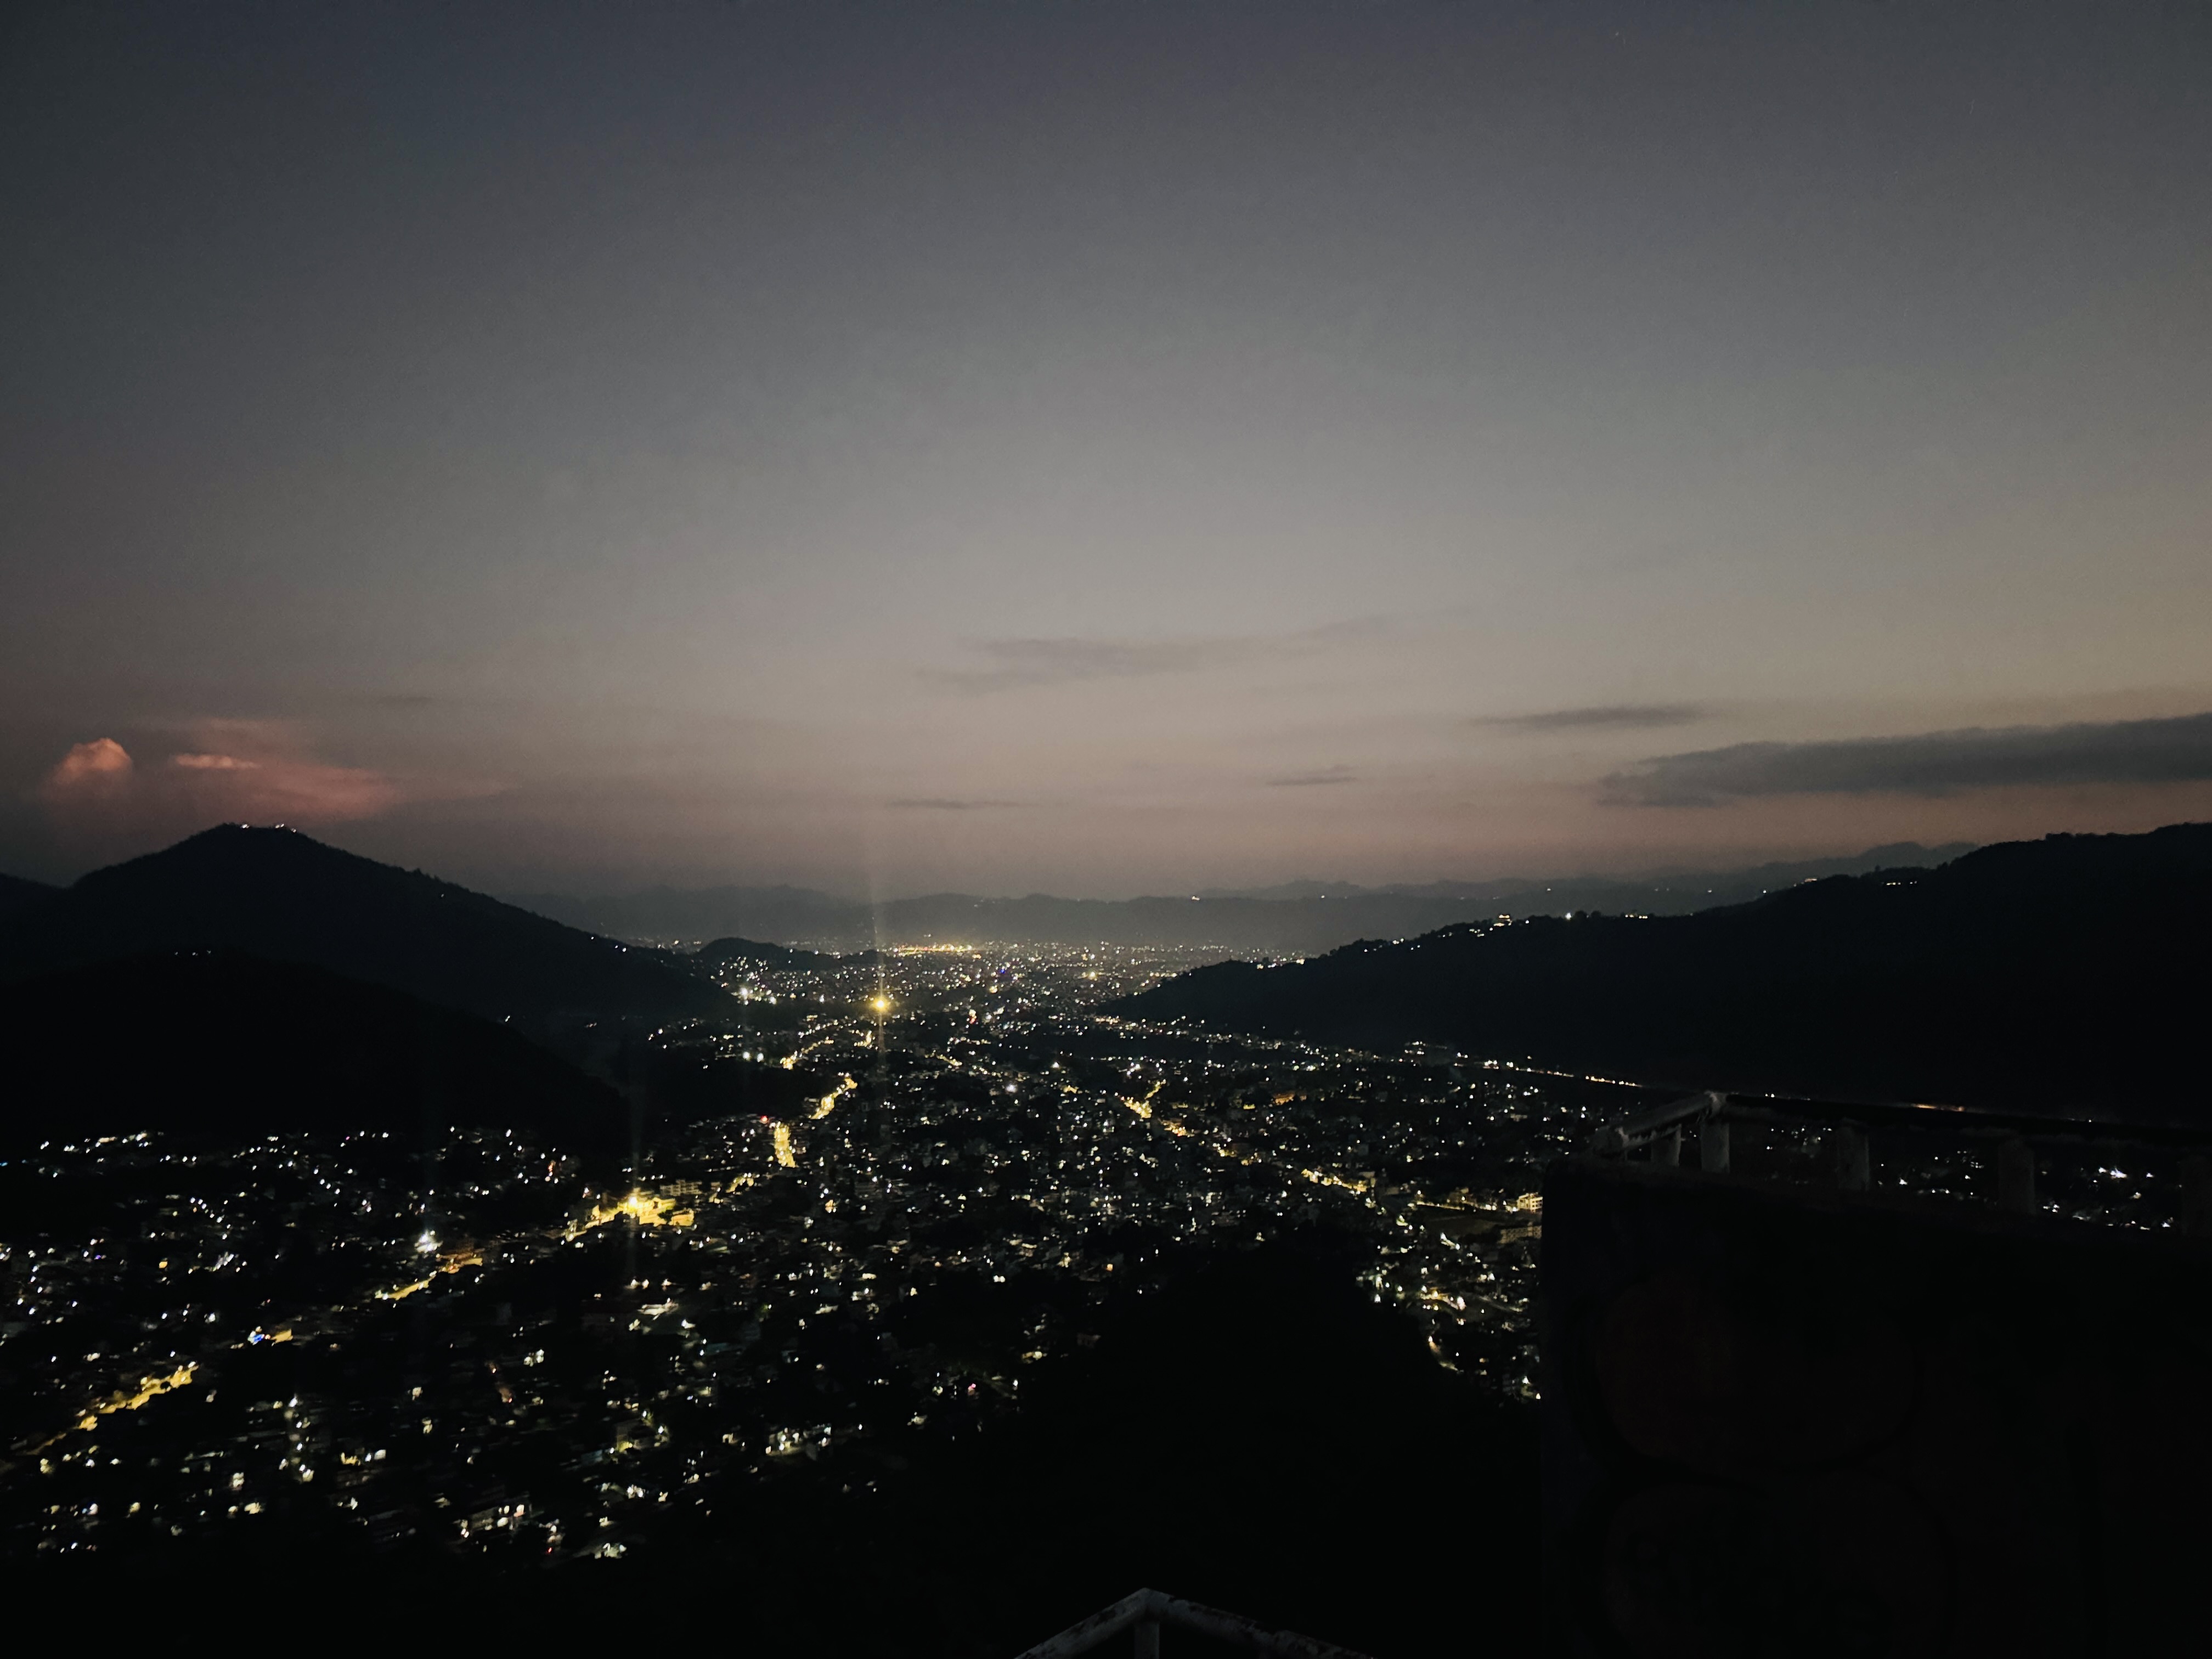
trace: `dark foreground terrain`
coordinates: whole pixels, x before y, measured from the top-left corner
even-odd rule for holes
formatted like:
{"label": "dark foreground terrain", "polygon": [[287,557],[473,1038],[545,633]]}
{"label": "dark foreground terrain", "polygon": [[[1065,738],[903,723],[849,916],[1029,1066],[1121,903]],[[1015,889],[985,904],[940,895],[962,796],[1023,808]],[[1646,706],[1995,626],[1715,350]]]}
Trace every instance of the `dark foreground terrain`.
{"label": "dark foreground terrain", "polygon": [[[793,1459],[765,1479],[726,1482],[671,1510],[653,1547],[611,1561],[461,1560],[433,1544],[377,1552],[352,1533],[303,1523],[263,1526],[219,1547],[118,1548],[100,1559],[17,1571],[19,1590],[103,1607],[108,1628],[212,1629],[251,1614],[300,1635],[331,1627],[501,1640],[711,1639],[725,1651],[1006,1656],[1143,1583],[1386,1655],[1526,1651],[1534,1642],[1536,1455],[1533,1408],[1500,1400],[1434,1364],[1409,1318],[1376,1304],[1352,1278],[1357,1252],[1326,1235],[1189,1263],[1124,1298],[1091,1350],[1035,1373],[1018,1409],[964,1440],[895,1442]],[[269,1350],[252,1391],[277,1397],[313,1382],[316,1355],[295,1343]]]}

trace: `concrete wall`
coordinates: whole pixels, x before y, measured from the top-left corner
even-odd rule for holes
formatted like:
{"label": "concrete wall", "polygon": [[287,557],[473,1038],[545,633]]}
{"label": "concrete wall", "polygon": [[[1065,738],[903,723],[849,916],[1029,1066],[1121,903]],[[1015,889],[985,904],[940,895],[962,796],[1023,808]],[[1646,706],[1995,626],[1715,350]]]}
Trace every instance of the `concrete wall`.
{"label": "concrete wall", "polygon": [[1543,1266],[1546,1589],[1554,1650],[1581,1655],[2009,1655],[2212,1651],[2212,1250],[2199,1243],[2091,1226],[1641,1166],[1577,1160],[1557,1166],[1546,1185]]}

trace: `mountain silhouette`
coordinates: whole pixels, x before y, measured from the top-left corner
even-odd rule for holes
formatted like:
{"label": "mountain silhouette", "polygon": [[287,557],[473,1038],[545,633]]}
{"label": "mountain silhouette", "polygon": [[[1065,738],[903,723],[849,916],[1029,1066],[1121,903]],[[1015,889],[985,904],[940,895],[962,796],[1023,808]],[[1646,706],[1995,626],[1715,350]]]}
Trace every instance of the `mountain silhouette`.
{"label": "mountain silhouette", "polygon": [[58,890],[47,884],[26,878],[0,874],[0,918],[3,918],[34,902],[50,896]]}
{"label": "mountain silhouette", "polygon": [[592,936],[440,879],[344,853],[293,830],[230,825],[210,830],[161,851],[93,872],[0,919],[0,982],[137,956],[187,951],[228,951],[314,966],[492,1018],[675,1018],[725,1012],[727,995],[671,957]]}
{"label": "mountain silhouette", "polygon": [[848,960],[828,954],[733,936],[710,940],[696,951],[696,960],[709,967],[726,967],[742,963],[777,969],[828,969]]}
{"label": "mountain silhouette", "polygon": [[2212,1119],[2200,1034],[2212,979],[2203,941],[2212,923],[2212,824],[2183,824],[2136,836],[2067,836],[1988,847],[1934,870],[1899,870],[1814,881],[1753,902],[1678,917],[1579,916],[1452,928],[1393,944],[1359,943],[1304,963],[1268,968],[1236,962],[1199,969],[1114,1006],[1125,1015],[1341,1044],[1390,1048],[1422,1039],[1491,1057],[1656,1085],[1797,1094],[1843,1100],[1942,1103],[2182,1122]]}
{"label": "mountain silhouette", "polygon": [[295,963],[278,963],[233,952],[187,952],[97,963],[0,988],[0,1052],[8,1055],[8,1105],[0,1115],[0,1145],[155,1131],[223,1135],[297,1130],[387,1130],[417,1149],[457,1127],[526,1128],[596,1165],[617,1164],[629,1151],[631,1113],[619,1095],[509,1029],[389,989]]}

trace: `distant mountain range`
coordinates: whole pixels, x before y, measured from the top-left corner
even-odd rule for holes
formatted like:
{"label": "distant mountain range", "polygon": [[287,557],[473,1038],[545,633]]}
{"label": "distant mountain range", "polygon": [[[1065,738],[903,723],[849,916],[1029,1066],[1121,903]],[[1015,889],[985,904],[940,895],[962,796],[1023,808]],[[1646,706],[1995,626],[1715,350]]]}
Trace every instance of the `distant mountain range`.
{"label": "distant mountain range", "polygon": [[1587,877],[1368,888],[1305,880],[1271,888],[1115,901],[1073,900],[1037,894],[1012,899],[941,893],[871,905],[794,887],[658,888],[629,896],[586,899],[544,893],[510,896],[514,905],[610,937],[665,943],[713,939],[725,936],[843,950],[879,945],[970,942],[1161,945],[1280,955],[1311,954],[1363,938],[1403,938],[1463,921],[1591,910],[1674,915],[1748,900],[1809,879],[1887,867],[1931,867],[1972,849],[1965,842],[1932,848],[1902,842],[1847,858],[1641,878]]}
{"label": "distant mountain range", "polygon": [[2188,823],[2140,836],[2062,836],[1988,847],[1930,870],[1896,868],[1800,884],[1751,902],[1646,921],[1599,915],[1449,928],[1395,944],[1359,943],[1297,965],[1220,964],[1183,975],[1115,1006],[1115,1012],[1217,1029],[1390,1048],[1415,1039],[1451,1044],[1473,1054],[1642,1082],[1884,1102],[1931,1102],[2201,1122],[2212,1118],[2212,1085],[2201,1037],[2212,986],[2212,825]]}
{"label": "distant mountain range", "polygon": [[0,984],[105,962],[183,951],[226,951],[321,969],[491,1018],[673,1018],[725,1012],[728,997],[677,959],[598,938],[434,878],[355,856],[289,830],[228,826],[209,830],[162,851],[88,874],[68,889],[46,890],[0,919]]}
{"label": "distant mountain range", "polygon": [[784,886],[720,886],[702,889],[658,887],[622,896],[585,898],[555,892],[515,893],[503,896],[507,903],[605,937],[687,947],[732,935],[756,941],[843,948],[874,943],[869,907],[811,890]]}

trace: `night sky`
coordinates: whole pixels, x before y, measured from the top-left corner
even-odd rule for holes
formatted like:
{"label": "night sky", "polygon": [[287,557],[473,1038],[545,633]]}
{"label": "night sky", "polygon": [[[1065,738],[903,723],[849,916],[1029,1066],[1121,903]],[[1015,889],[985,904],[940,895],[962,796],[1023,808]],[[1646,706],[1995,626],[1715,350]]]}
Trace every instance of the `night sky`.
{"label": "night sky", "polygon": [[2181,5],[1346,3],[287,4],[15,5],[0,45],[0,870],[58,879],[222,819],[293,823],[347,847],[495,890],[787,880],[854,893],[1171,891],[1315,876],[1365,882],[1651,868],[2212,818],[2212,11]]}

